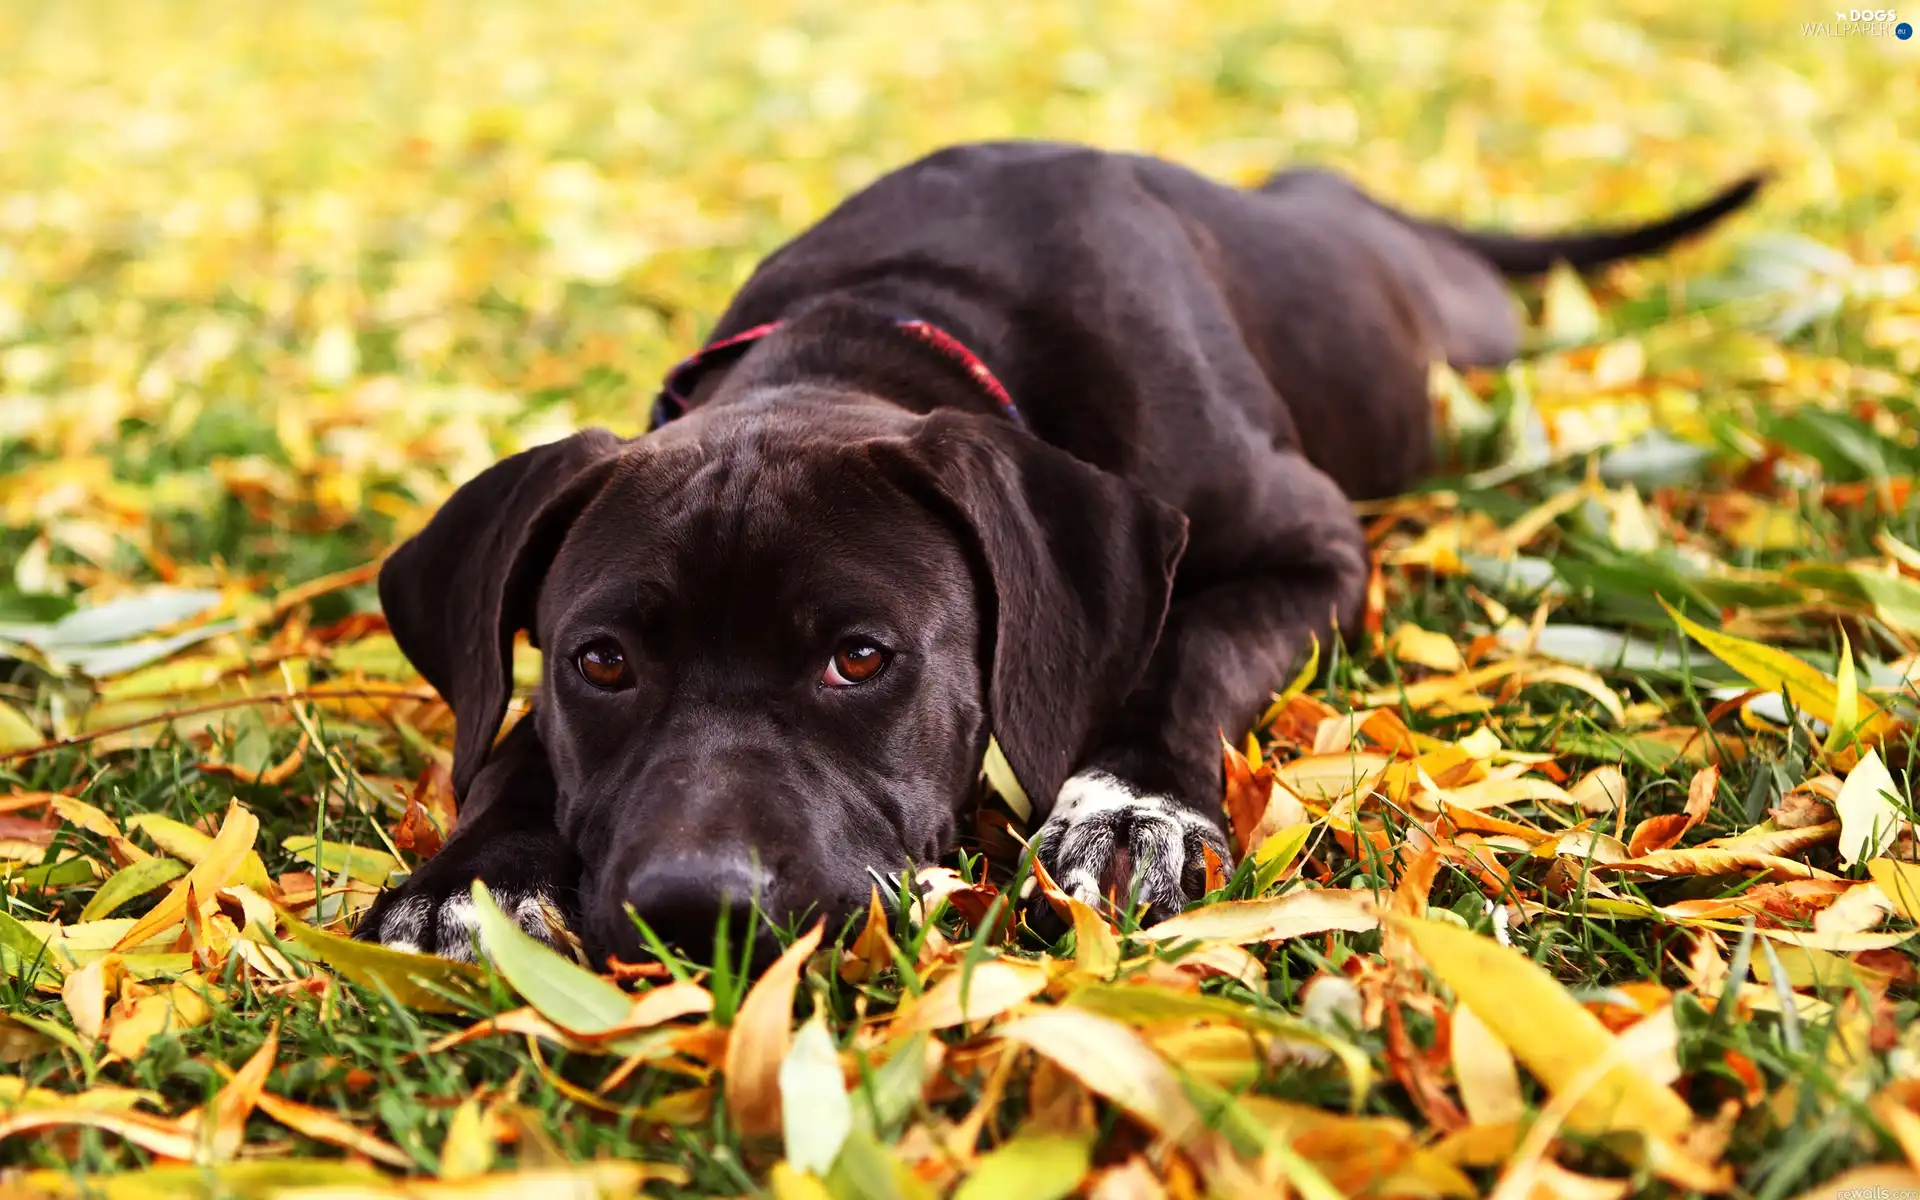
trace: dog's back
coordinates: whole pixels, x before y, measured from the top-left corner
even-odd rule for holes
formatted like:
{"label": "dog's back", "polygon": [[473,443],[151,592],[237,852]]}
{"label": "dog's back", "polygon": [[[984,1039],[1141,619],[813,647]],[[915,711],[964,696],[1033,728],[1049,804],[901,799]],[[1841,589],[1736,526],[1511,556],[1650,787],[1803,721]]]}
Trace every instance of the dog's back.
{"label": "dog's back", "polygon": [[1746,180],[1697,208],[1646,226],[1538,238],[1472,233],[1406,217],[1324,171],[1287,172],[1250,191],[1227,187],[1165,160],[1045,142],[1002,142],[949,147],[883,176],[762,263],[713,332],[716,338],[789,316],[819,298],[851,295],[953,329],[1007,382],[1038,434],[1094,464],[1133,478],[1197,518],[1241,489],[1235,466],[1251,451],[1297,449],[1357,499],[1404,490],[1426,469],[1431,444],[1425,387],[1432,360],[1463,366],[1505,362],[1518,350],[1520,327],[1504,278],[1541,271],[1558,258],[1585,267],[1658,248],[1706,226],[1749,200],[1759,181]]}

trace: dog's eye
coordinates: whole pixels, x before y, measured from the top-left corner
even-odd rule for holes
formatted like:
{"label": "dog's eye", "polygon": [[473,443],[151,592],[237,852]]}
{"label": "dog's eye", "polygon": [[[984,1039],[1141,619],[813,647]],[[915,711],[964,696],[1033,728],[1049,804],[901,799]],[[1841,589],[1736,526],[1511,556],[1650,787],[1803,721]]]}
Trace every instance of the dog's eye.
{"label": "dog's eye", "polygon": [[604,639],[590,644],[578,656],[576,661],[579,672],[588,683],[602,690],[619,690],[631,685],[631,674],[623,651],[614,641]]}
{"label": "dog's eye", "polygon": [[883,670],[890,658],[888,651],[872,642],[858,638],[851,638],[839,644],[822,674],[822,682],[832,687],[846,687],[863,683],[875,677]]}

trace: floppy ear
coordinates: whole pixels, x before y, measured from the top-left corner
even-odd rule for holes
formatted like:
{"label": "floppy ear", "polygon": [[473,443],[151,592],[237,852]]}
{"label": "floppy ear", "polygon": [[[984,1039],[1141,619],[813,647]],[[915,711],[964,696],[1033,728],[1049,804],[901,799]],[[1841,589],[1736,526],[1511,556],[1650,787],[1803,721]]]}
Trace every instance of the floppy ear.
{"label": "floppy ear", "polygon": [[994,642],[987,701],[993,734],[1024,789],[1040,803],[1051,803],[1100,719],[1120,704],[1138,683],[1158,640],[1171,595],[1175,567],[1186,543],[1186,517],[1138,487],[995,419],[935,413],[906,447],[898,482],[947,512],[966,535],[991,586]]}
{"label": "floppy ear", "polygon": [[485,762],[509,702],[512,642],[517,630],[530,627],[540,584],[571,522],[604,481],[622,442],[606,430],[594,429],[517,454],[494,465],[456,491],[422,531],[393,551],[380,570],[378,591],[389,626],[399,648],[451,706],[457,720],[452,783],[461,797]]}

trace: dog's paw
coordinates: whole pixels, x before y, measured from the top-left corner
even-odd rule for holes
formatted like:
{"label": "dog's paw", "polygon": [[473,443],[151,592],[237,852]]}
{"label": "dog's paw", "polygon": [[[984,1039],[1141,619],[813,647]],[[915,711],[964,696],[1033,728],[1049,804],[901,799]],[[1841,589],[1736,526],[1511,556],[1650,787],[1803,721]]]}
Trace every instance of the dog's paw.
{"label": "dog's paw", "polygon": [[1205,847],[1211,846],[1223,863],[1232,861],[1221,828],[1190,807],[1168,797],[1139,792],[1108,772],[1091,770],[1072,776],[1062,788],[1054,809],[1041,830],[1040,856],[1059,886],[1076,899],[1095,906],[1111,895],[1123,905],[1145,905],[1148,922],[1175,915],[1205,892]]}
{"label": "dog's paw", "polygon": [[527,862],[498,862],[499,855],[480,856],[484,861],[459,863],[451,845],[398,887],[382,895],[366,913],[355,932],[355,937],[404,951],[431,954],[459,961],[475,962],[478,934],[478,912],[470,890],[476,878],[484,882],[497,905],[525,932],[564,953],[577,954],[580,945],[571,930],[559,879]]}

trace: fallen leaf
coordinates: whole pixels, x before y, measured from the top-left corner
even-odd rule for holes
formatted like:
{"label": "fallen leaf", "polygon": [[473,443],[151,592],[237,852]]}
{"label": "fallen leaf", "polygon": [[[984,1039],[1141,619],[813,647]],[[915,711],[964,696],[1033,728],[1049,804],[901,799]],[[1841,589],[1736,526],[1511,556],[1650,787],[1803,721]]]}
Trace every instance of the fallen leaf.
{"label": "fallen leaf", "polygon": [[1275,898],[1244,901],[1228,901],[1182,913],[1136,933],[1136,938],[1149,941],[1193,939],[1239,943],[1272,942],[1330,931],[1363,932],[1379,927],[1378,905],[1371,890],[1302,890]]}
{"label": "fallen leaf", "polygon": [[213,1161],[228,1161],[236,1156],[244,1140],[246,1122],[257,1106],[278,1051],[278,1022],[270,1027],[262,1044],[241,1068],[230,1076],[208,1106],[205,1119],[210,1124],[210,1153]]}
{"label": "fallen leaf", "polygon": [[832,1167],[853,1128],[853,1110],[844,1083],[836,1047],[821,1010],[802,1026],[779,1069],[778,1076],[786,1160],[797,1168],[824,1177]]}
{"label": "fallen leaf", "polygon": [[138,920],[116,944],[116,949],[133,946],[185,919],[188,894],[200,897],[199,903],[209,910],[216,902],[214,898],[221,887],[232,881],[246,856],[252,849],[260,825],[252,813],[235,801],[230,804],[219,831],[202,858],[159,904]]}
{"label": "fallen leaf", "polygon": [[1600,1072],[1588,1091],[1575,1103],[1569,1119],[1576,1127],[1592,1131],[1631,1130],[1653,1141],[1677,1137],[1692,1125],[1692,1115],[1682,1099],[1635,1069],[1620,1050],[1613,1035],[1542,968],[1517,952],[1460,928],[1439,922],[1394,918],[1394,925],[1404,933],[1435,972],[1551,1093],[1566,1088],[1585,1073]]}
{"label": "fallen leaf", "polygon": [[745,1137],[772,1136],[782,1131],[782,1111],[778,1075],[789,1051],[794,998],[802,968],[824,935],[824,921],[796,940],[754,984],[739,1007],[727,1043],[725,1066],[725,1100],[735,1128]]}
{"label": "fallen leaf", "polygon": [[912,1002],[891,1026],[895,1034],[936,1030],[981,1022],[1009,1011],[1043,990],[1051,978],[1043,966],[1002,959],[992,959],[952,972]]}
{"label": "fallen leaf", "polygon": [[1455,1078],[1466,1113],[1475,1125],[1490,1126],[1518,1123],[1524,1115],[1525,1108],[1513,1055],[1469,1006],[1456,1006],[1452,1014],[1450,1050]]}
{"label": "fallen leaf", "polygon": [[1085,1010],[1053,1009],[1024,1017],[1000,1028],[1001,1039],[1019,1043],[1050,1059],[1096,1093],[1102,1095],[1148,1127],[1179,1145],[1191,1141],[1204,1130],[1203,1120],[1170,1068],[1129,1027]]}
{"label": "fallen leaf", "polygon": [[1093,1130],[1075,1135],[1017,1135],[980,1159],[954,1194],[954,1200],[1060,1200],[1074,1193],[1091,1168]]}
{"label": "fallen leaf", "polygon": [[1890,842],[1903,821],[1898,787],[1876,751],[1870,748],[1848,774],[1834,805],[1840,820],[1839,850],[1841,865],[1850,868],[1858,862],[1876,857]]}
{"label": "fallen leaf", "polygon": [[313,928],[284,913],[281,921],[291,939],[347,979],[377,992],[385,991],[405,1006],[424,1012],[460,1011],[461,1006],[451,997],[477,993],[485,981],[484,971],[472,964],[394,949],[379,944],[342,937]]}
{"label": "fallen leaf", "polygon": [[633,999],[617,985],[583,968],[527,932],[501,910],[482,882],[475,880],[471,887],[481,941],[488,959],[520,996],[562,1030],[582,1035],[604,1034],[618,1028],[633,1007]]}
{"label": "fallen leaf", "polygon": [[332,1113],[262,1091],[256,1098],[259,1110],[274,1120],[309,1138],[363,1155],[385,1165],[402,1170],[416,1169],[418,1164],[397,1148],[362,1130]]}

